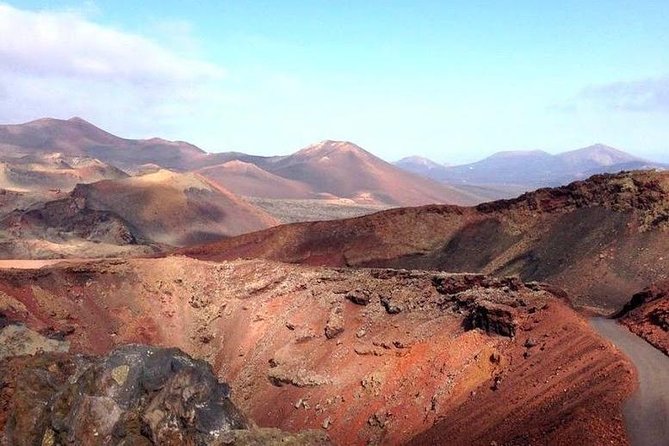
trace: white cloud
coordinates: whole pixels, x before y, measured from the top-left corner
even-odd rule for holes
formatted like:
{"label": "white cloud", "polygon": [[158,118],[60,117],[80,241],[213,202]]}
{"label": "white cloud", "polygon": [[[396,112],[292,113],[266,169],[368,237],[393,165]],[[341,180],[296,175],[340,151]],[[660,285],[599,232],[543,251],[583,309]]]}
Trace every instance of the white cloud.
{"label": "white cloud", "polygon": [[85,79],[108,80],[148,83],[162,83],[209,80],[221,77],[223,73],[222,69],[213,64],[181,57],[147,38],[96,24],[73,12],[33,11],[20,10],[5,4],[0,4],[0,70],[36,75],[53,76],[58,75]]}
{"label": "white cloud", "polygon": [[[150,134],[171,137],[180,126],[179,121],[184,117],[192,118],[197,110],[204,105],[211,107],[212,97],[221,98],[221,82],[225,73],[221,67],[208,61],[186,55],[163,42],[174,43],[167,39],[155,39],[102,25],[93,21],[98,14],[91,15],[81,11],[29,11],[0,3],[0,123],[17,122],[48,116],[65,118],[78,115],[123,136],[140,136]],[[181,24],[182,34],[188,31],[186,24]]]}
{"label": "white cloud", "polygon": [[600,105],[608,109],[636,112],[669,112],[669,76],[658,78],[653,78],[631,81],[623,81],[609,84],[593,86],[586,89],[582,94],[582,98],[595,104]]}

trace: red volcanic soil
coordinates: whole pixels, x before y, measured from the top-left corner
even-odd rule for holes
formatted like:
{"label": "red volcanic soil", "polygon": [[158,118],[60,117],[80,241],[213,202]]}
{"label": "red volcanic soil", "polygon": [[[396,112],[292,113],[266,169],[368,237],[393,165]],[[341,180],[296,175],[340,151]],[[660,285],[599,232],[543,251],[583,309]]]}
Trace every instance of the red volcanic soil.
{"label": "red volcanic soil", "polygon": [[621,322],[633,332],[647,341],[669,356],[669,281],[653,285],[634,295],[631,300],[621,311],[618,315]]}
{"label": "red volcanic soil", "polygon": [[[215,263],[180,257],[54,265],[36,270],[0,270],[0,310],[8,319],[24,321],[31,329],[66,338],[74,352],[106,353],[117,345],[133,342],[179,347],[195,357],[209,361],[221,379],[231,384],[233,402],[259,424],[296,432],[305,428],[325,429],[336,444],[403,443],[430,444],[447,441],[453,444],[627,444],[619,407],[635,383],[631,365],[562,300],[540,284],[524,284],[517,279],[496,279],[478,275],[371,269],[353,270],[298,266],[257,260]],[[2,401],[10,400],[12,386],[1,389]]]}
{"label": "red volcanic soil", "polygon": [[212,260],[244,258],[261,258],[314,265],[341,266],[368,266],[439,270],[455,272],[478,272],[501,276],[518,274],[523,280],[548,281],[567,290],[577,304],[616,310],[626,303],[628,296],[650,283],[669,278],[669,236],[669,172],[633,172],[614,175],[600,175],[559,188],[538,190],[515,199],[487,203],[471,208],[435,205],[416,208],[395,209],[353,219],[286,225],[182,251],[185,255]]}

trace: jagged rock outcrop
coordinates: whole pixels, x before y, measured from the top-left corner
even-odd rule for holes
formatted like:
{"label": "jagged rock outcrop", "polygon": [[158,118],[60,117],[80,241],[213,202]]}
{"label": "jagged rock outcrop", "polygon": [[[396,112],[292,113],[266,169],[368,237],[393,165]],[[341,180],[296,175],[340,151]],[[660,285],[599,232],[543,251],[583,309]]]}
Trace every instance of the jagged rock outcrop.
{"label": "jagged rock outcrop", "polygon": [[[512,277],[497,279],[479,275],[454,275],[443,277],[434,277],[434,283],[437,291],[447,297],[444,303],[464,314],[463,327],[468,330],[479,328],[487,332],[509,337],[515,337],[518,321],[519,307],[528,307],[528,304],[518,292],[527,289],[526,285],[518,278]],[[535,283],[532,288],[543,291],[547,291],[547,287]],[[528,311],[532,312],[536,311],[536,307],[530,307]],[[559,297],[557,292],[554,296]]]}
{"label": "jagged rock outcrop", "polygon": [[573,182],[568,185],[554,188],[543,188],[536,191],[526,193],[514,199],[496,201],[479,205],[475,208],[484,213],[490,213],[498,211],[511,212],[526,211],[546,213],[565,213],[587,207],[601,207],[622,213],[636,212],[640,231],[647,231],[657,228],[669,229],[669,187],[665,175],[658,173],[624,172],[617,174],[608,174],[594,175],[587,180]]}
{"label": "jagged rock outcrop", "polygon": [[[3,372],[19,371],[13,384],[10,415],[6,423],[2,440],[2,446],[83,444],[88,445],[190,445],[261,444],[265,439],[284,444],[291,436],[275,430],[248,430],[254,426],[230,401],[230,386],[217,380],[209,364],[194,359],[177,349],[157,348],[137,344],[120,347],[104,357],[50,353],[29,357],[20,357],[2,364]],[[326,444],[327,440],[322,434],[304,434],[292,439],[297,442],[290,444]]]}

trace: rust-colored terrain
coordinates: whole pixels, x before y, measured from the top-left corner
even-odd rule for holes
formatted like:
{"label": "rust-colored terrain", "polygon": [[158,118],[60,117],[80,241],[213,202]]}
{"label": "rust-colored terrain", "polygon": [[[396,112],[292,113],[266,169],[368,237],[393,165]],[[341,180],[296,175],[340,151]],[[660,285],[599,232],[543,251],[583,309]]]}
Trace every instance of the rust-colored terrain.
{"label": "rust-colored terrain", "polygon": [[315,265],[342,266],[375,266],[428,269],[458,272],[479,272],[501,276],[517,274],[524,280],[548,281],[567,290],[577,304],[598,307],[610,312],[621,307],[633,293],[650,283],[668,279],[669,270],[669,223],[669,172],[640,171],[613,175],[601,175],[563,187],[539,190],[514,199],[482,204],[475,207],[435,206],[395,209],[349,220],[286,225],[208,245],[184,250],[187,255],[204,259],[262,258]]}
{"label": "rust-colored terrain", "polygon": [[[0,270],[0,444],[250,445],[267,444],[433,445],[623,445],[664,432],[665,395],[651,392],[667,380],[655,364],[667,358],[612,320],[578,315],[617,312],[623,325],[669,355],[669,172],[643,171],[597,176],[565,186],[542,189],[511,199],[464,207],[481,201],[481,186],[451,187],[401,171],[352,143],[327,140],[286,156],[263,157],[234,153],[209,154],[185,142],[120,139],[78,118],[65,121],[49,119],[0,128]],[[391,207],[419,205],[423,207],[390,209],[361,217],[276,226],[282,222],[348,217]]]}
{"label": "rust-colored terrain", "polygon": [[646,340],[660,350],[669,356],[669,281],[649,286],[642,291],[634,295],[629,303],[622,309],[618,315],[621,322],[633,332]]}
{"label": "rust-colored terrain", "polygon": [[[501,444],[627,444],[620,409],[623,399],[632,390],[634,378],[630,364],[570,309],[562,294],[539,284],[525,284],[517,279],[497,279],[479,275],[369,269],[354,270],[296,266],[259,260],[216,263],[182,257],[67,263],[34,270],[0,270],[0,309],[5,321],[23,321],[30,330],[68,342],[70,351],[102,354],[129,342],[176,347],[211,364],[219,378],[231,384],[232,401],[260,425],[296,432],[308,427],[325,431],[336,444],[400,443]],[[5,378],[1,393],[3,419],[13,411],[11,402],[17,386]]]}

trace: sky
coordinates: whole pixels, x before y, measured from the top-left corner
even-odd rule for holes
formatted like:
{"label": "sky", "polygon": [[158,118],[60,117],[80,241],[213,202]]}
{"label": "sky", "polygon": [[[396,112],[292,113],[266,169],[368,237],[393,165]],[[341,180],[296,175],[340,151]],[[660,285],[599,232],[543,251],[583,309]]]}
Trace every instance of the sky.
{"label": "sky", "polygon": [[160,137],[191,142],[210,152],[237,151],[261,155],[287,154],[324,139],[349,140],[389,161],[413,154],[452,164],[474,161],[501,150],[544,150],[555,153],[600,142],[652,159],[669,162],[669,1],[628,0],[539,2],[535,1],[362,0],[242,1],[224,0],[0,1],[0,123],[19,123],[46,116],[60,118],[79,116],[119,136],[137,138]]}

